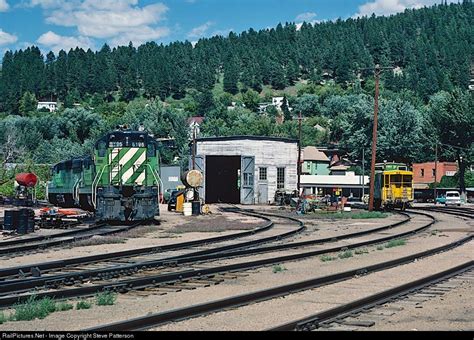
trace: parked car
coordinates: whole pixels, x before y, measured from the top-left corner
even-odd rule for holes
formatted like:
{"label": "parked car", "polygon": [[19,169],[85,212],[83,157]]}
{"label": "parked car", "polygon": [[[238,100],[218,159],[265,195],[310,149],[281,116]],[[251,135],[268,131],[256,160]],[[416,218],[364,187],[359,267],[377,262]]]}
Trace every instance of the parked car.
{"label": "parked car", "polygon": [[448,191],[446,194],[446,199],[445,204],[446,206],[451,205],[455,205],[460,206],[461,204],[461,198],[459,192],[455,191]]}
{"label": "parked car", "polygon": [[441,204],[445,204],[446,202],[446,196],[444,195],[440,196],[439,195],[436,199],[435,203],[438,204],[438,203]]}

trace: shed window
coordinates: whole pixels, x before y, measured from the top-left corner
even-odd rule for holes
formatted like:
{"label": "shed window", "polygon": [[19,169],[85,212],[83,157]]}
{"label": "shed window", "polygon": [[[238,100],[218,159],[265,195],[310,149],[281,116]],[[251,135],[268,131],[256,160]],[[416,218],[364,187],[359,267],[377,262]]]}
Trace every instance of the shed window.
{"label": "shed window", "polygon": [[265,167],[260,167],[259,170],[259,180],[262,181],[267,181],[267,168]]}
{"label": "shed window", "polygon": [[424,177],[424,169],[421,169],[421,177]]}
{"label": "shed window", "polygon": [[284,189],[285,187],[285,168],[277,168],[277,189]]}

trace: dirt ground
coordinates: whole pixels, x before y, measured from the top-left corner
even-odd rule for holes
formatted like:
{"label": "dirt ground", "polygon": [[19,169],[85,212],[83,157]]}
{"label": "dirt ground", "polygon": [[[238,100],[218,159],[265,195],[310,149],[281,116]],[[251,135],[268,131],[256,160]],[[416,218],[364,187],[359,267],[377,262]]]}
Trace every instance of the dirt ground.
{"label": "dirt ground", "polygon": [[[437,215],[440,222],[427,232],[408,239],[406,246],[390,248],[367,247],[366,251],[347,259],[337,258],[333,261],[324,262],[318,257],[280,264],[283,271],[274,273],[273,266],[261,268],[248,272],[248,276],[223,281],[220,285],[166,294],[143,296],[131,294],[120,295],[115,306],[94,306],[89,310],[74,310],[54,313],[44,319],[25,322],[8,322],[0,325],[0,330],[78,330],[106,323],[163,311],[252,291],[361,267],[414,253],[460,239],[473,230],[474,223],[444,215]],[[298,318],[322,309],[333,307],[337,303],[349,298],[359,297],[374,289],[382,289],[431,272],[449,267],[453,261],[473,260],[472,241],[453,252],[441,254],[384,272],[372,274],[341,283],[223,312],[161,327],[155,330],[261,330],[289,320]],[[148,226],[143,234],[137,229],[138,237],[125,239],[125,243],[115,244],[82,246],[69,249],[58,249],[13,259],[2,260],[2,266],[12,266],[17,262],[30,263],[45,260],[87,255],[92,253],[107,252],[143,247],[154,244],[166,244],[199,238],[210,237],[236,232],[232,229],[244,223],[244,228],[254,228],[262,224],[261,220],[240,215],[219,212],[216,206],[212,206],[212,214],[208,216],[188,217],[168,212],[163,205],[160,226]],[[306,233],[286,242],[299,241],[358,230],[375,228],[402,219],[396,214],[383,219],[357,220],[307,220],[308,229]],[[459,324],[449,323],[450,316],[445,316],[446,322],[441,330],[473,329],[474,322],[471,303],[473,296],[472,285],[457,297],[453,297],[447,310],[453,310],[453,317],[463,314],[457,308],[464,311],[466,320]],[[443,300],[438,308],[424,308],[423,326],[414,326],[417,315],[407,311],[407,316],[400,314],[399,322],[392,325],[394,330],[427,329],[434,320],[442,320]],[[400,228],[406,230],[424,224],[427,219],[421,217]],[[268,208],[269,212],[282,213],[280,209]],[[277,256],[273,254],[264,254],[253,258]],[[232,263],[249,259],[231,259]],[[388,230],[376,236],[388,235]],[[290,252],[300,252],[304,250],[293,250]],[[391,330],[389,324],[383,326]],[[78,301],[72,300],[73,305]]]}

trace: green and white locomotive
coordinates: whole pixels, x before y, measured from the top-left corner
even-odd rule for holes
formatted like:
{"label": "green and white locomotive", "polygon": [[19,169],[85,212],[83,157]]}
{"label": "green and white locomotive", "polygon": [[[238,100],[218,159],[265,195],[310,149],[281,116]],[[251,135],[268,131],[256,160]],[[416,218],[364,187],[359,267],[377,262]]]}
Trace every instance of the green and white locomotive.
{"label": "green and white locomotive", "polygon": [[52,170],[53,174],[52,179],[48,184],[48,198],[50,203],[65,208],[79,207],[85,210],[95,211],[97,221],[133,221],[150,220],[159,215],[160,187],[158,143],[151,135],[143,131],[117,130],[106,135],[97,141],[94,148],[93,156],[69,160],[55,165]]}

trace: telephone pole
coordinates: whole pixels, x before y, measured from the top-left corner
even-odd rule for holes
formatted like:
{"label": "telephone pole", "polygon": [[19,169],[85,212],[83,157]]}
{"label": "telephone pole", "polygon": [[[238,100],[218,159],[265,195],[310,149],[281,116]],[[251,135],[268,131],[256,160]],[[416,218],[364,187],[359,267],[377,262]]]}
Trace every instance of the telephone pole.
{"label": "telephone pole", "polygon": [[298,162],[297,171],[298,181],[297,185],[298,193],[299,197],[301,197],[301,147],[302,127],[302,115],[300,110],[298,119],[299,123],[299,132],[298,151]]}
{"label": "telephone pole", "polygon": [[434,203],[436,206],[437,192],[437,174],[438,156],[438,144],[436,141],[435,148],[435,168],[434,175],[435,179],[434,184]]}
{"label": "telephone pole", "polygon": [[360,70],[373,70],[375,75],[375,93],[374,116],[373,130],[372,147],[371,174],[370,179],[369,205],[369,211],[374,211],[374,202],[375,180],[375,173],[376,153],[377,137],[378,117],[379,103],[378,105],[379,93],[379,88],[380,76],[383,71],[389,69],[393,69],[393,67],[381,67],[378,63],[375,68],[363,69]]}

